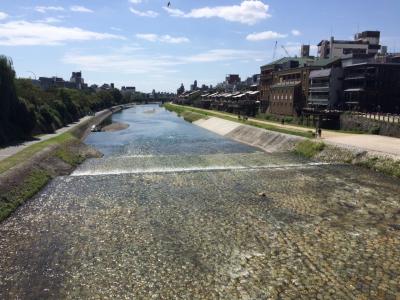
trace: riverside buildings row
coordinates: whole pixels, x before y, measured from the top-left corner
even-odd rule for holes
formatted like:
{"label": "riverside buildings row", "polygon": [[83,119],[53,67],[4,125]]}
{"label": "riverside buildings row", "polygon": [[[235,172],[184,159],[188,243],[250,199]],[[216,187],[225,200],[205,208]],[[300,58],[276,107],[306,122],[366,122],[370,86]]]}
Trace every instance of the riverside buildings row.
{"label": "riverside buildings row", "polygon": [[304,111],[341,110],[351,110],[371,112],[400,113],[400,55],[386,53],[388,48],[380,46],[380,31],[366,31],[355,35],[354,40],[336,40],[332,37],[329,41],[325,39],[318,44],[318,57],[311,57],[308,50],[310,46],[302,46],[302,57],[286,57],[268,64],[261,67],[261,81],[260,85],[261,97],[261,111],[279,115],[301,115]]}
{"label": "riverside buildings row", "polygon": [[258,112],[260,103],[260,92],[258,89],[260,76],[257,74],[242,81],[238,74],[229,74],[226,77],[224,82],[217,84],[214,89],[212,86],[208,87],[204,85],[200,88],[196,88],[197,84],[196,80],[189,91],[185,91],[182,83],[181,87],[177,90],[178,97],[174,101],[175,103],[195,106],[203,108],[225,111],[232,113],[253,116]]}
{"label": "riverside buildings row", "polygon": [[238,113],[253,113],[258,112],[284,116],[292,116],[309,115],[314,113],[352,110],[361,112],[400,113],[400,54],[387,54],[387,47],[380,45],[380,31],[365,31],[355,35],[353,40],[338,40],[333,37],[328,40],[322,40],[318,45],[318,53],[316,57],[310,55],[310,45],[302,45],[300,57],[285,57],[260,67],[260,73],[242,81],[238,75],[234,74],[228,75],[223,83],[219,84],[214,88],[206,89],[197,89],[197,81],[192,86],[190,91],[184,92],[183,84],[179,90],[177,102]]}

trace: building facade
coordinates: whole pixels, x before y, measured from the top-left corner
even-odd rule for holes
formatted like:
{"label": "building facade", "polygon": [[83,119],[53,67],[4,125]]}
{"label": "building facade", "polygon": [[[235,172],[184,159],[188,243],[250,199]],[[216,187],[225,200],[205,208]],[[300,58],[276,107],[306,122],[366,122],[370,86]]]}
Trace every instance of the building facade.
{"label": "building facade", "polygon": [[307,107],[310,107],[320,109],[332,109],[338,106],[343,96],[342,80],[343,78],[343,70],[341,66],[318,70],[314,70],[310,72],[310,78],[309,91],[307,101]]}
{"label": "building facade", "polygon": [[344,102],[347,109],[370,112],[375,112],[400,113],[400,64],[396,63],[371,63],[367,62],[365,63],[355,64],[344,67]]}
{"label": "building facade", "polygon": [[290,116],[299,114],[303,106],[302,99],[302,88],[301,81],[297,80],[292,81],[288,80],[274,84],[270,88],[270,99],[269,112],[273,114]]}
{"label": "building facade", "polygon": [[327,40],[322,40],[318,45],[318,53],[320,58],[341,58],[347,55],[352,54],[365,54],[376,55],[381,47],[379,44],[380,42],[380,31],[365,31],[355,35],[354,40],[335,40],[333,36],[329,41]]}

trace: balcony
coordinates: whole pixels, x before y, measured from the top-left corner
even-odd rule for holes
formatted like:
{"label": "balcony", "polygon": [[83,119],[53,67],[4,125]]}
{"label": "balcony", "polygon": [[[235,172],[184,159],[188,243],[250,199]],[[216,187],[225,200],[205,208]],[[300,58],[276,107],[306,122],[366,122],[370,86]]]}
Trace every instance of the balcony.
{"label": "balcony", "polygon": [[311,83],[310,88],[329,88],[329,82],[325,82],[327,83]]}
{"label": "balcony", "polygon": [[308,105],[312,106],[313,105],[323,106],[327,106],[329,102],[329,101],[328,97],[324,98],[309,97],[307,100]]}

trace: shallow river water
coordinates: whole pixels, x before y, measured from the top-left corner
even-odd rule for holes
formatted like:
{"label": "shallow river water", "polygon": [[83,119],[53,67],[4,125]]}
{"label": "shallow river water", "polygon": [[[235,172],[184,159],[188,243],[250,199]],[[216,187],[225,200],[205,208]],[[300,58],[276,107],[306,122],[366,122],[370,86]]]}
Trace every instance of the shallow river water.
{"label": "shallow river water", "polygon": [[0,225],[0,299],[323,299],[400,299],[400,181],[364,169],[346,165],[319,165],[287,153],[266,154],[254,148],[231,141],[197,127],[155,105],[146,105],[129,109],[113,116],[114,121],[129,124],[129,128],[122,131],[93,133],[85,141],[105,154],[104,158],[88,160],[69,176],[56,178],[38,195]]}

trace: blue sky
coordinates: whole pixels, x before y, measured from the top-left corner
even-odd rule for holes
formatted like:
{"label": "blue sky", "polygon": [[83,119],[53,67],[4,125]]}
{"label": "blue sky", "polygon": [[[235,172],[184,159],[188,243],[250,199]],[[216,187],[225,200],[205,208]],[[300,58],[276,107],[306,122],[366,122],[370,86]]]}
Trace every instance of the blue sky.
{"label": "blue sky", "polygon": [[31,71],[40,76],[59,76],[67,79],[72,71],[82,70],[86,82],[99,84],[114,82],[117,86],[134,85],[141,91],[149,92],[154,88],[161,91],[174,91],[183,82],[187,89],[195,78],[201,84],[215,84],[222,81],[227,73],[238,73],[243,78],[259,72],[259,67],[272,59],[274,44],[278,41],[277,58],[285,56],[280,45],[284,45],[292,55],[298,54],[301,43],[315,45],[322,39],[328,39],[332,33],[336,38],[349,39],[358,30],[380,30],[382,43],[388,46],[390,51],[400,51],[400,0],[346,0],[327,1],[309,0],[304,1],[282,0],[234,0],[195,0],[171,0],[171,7],[166,7],[168,0],[86,0],[76,1],[54,0],[25,1],[19,0],[0,0],[0,53],[12,57],[18,77],[32,77]]}

